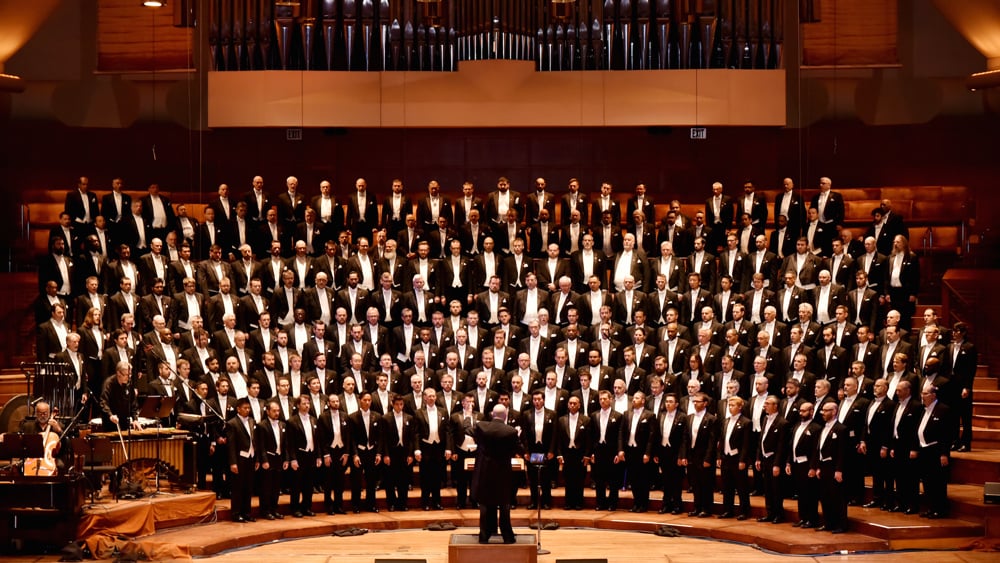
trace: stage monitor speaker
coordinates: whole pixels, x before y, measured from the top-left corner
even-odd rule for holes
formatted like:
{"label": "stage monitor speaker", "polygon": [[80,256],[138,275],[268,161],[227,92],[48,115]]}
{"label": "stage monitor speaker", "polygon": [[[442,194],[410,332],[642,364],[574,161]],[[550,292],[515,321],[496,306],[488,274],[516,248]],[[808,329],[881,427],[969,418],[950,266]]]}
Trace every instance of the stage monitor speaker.
{"label": "stage monitor speaker", "polygon": [[986,482],[984,485],[984,503],[991,504],[1000,504],[1000,482]]}

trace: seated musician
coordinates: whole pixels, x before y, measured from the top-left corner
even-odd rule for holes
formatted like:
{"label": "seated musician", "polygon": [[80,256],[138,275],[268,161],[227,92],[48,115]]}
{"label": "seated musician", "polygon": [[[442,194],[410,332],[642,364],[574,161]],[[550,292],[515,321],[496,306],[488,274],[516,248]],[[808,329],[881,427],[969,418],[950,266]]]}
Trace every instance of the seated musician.
{"label": "seated musician", "polygon": [[[52,417],[51,406],[46,402],[39,402],[35,408],[35,419],[25,418],[20,425],[20,432],[24,434],[39,434],[43,436],[43,447],[53,449],[49,463],[54,461],[57,465],[49,470],[57,468],[60,473],[65,467],[63,460],[56,457],[61,451],[60,435],[64,432],[62,425]],[[43,472],[46,464],[46,458],[38,460]],[[35,470],[26,469],[26,474],[37,474]]]}
{"label": "seated musician", "polygon": [[123,422],[126,430],[129,422],[135,430],[142,430],[135,414],[138,408],[136,391],[130,383],[132,367],[128,361],[120,361],[116,366],[115,373],[106,379],[103,385],[100,401],[101,415],[105,431],[114,431],[122,429]]}

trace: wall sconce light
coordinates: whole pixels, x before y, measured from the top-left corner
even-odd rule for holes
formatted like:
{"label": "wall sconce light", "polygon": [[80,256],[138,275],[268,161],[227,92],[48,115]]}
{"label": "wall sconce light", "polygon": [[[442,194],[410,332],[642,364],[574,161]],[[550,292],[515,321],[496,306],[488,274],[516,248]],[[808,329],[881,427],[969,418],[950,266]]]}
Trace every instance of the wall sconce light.
{"label": "wall sconce light", "polygon": [[158,8],[166,6],[168,0],[143,0],[142,6],[150,8]]}

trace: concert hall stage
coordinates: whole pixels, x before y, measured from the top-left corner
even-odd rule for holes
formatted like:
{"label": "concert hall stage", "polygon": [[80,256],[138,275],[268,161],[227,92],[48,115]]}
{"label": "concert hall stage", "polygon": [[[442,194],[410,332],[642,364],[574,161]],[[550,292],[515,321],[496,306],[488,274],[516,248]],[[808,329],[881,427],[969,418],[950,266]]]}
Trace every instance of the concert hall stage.
{"label": "concert hall stage", "polygon": [[[982,504],[981,487],[976,491],[953,485],[951,491],[952,503],[958,517],[930,521],[922,518],[857,507],[849,508],[850,532],[840,535],[793,528],[789,523],[798,520],[794,500],[785,501],[786,524],[757,523],[753,518],[742,522],[731,519],[699,518],[656,513],[660,503],[653,501],[653,510],[647,513],[630,513],[630,492],[622,493],[621,510],[596,512],[591,507],[579,512],[559,508],[543,511],[542,523],[557,522],[560,528],[583,528],[601,531],[634,531],[652,533],[665,526],[666,533],[736,542],[783,554],[817,555],[843,552],[875,552],[915,549],[974,549],[996,539],[987,539],[987,520],[1000,517],[1000,507]],[[368,531],[420,530],[434,523],[448,522],[459,528],[478,528],[478,510],[448,508],[442,511],[424,511],[419,508],[419,493],[410,496],[410,511],[369,513],[328,516],[323,513],[319,494],[314,496],[315,517],[297,519],[288,515],[287,496],[281,498],[284,520],[232,523],[228,500],[215,501],[213,494],[199,494],[127,502],[152,513],[154,533],[140,537],[141,533],[109,529],[105,537],[132,536],[132,540],[118,546],[128,552],[140,552],[153,559],[184,556],[201,557],[277,541],[331,535],[338,531],[356,528]],[[525,509],[526,491],[521,506],[513,511],[512,522],[519,533],[536,522],[536,512]],[[215,503],[215,516],[208,525],[188,526],[206,515],[203,506]],[[764,515],[763,498],[752,497],[753,517]],[[200,506],[183,516],[174,506],[187,502]],[[444,506],[454,506],[454,489],[443,489]],[[562,506],[561,488],[553,491],[555,506]],[[593,491],[587,490],[587,499],[593,507]],[[690,505],[690,494],[684,494],[685,505]],[[721,495],[716,495],[717,509],[721,504]],[[174,521],[158,520],[170,516]]]}

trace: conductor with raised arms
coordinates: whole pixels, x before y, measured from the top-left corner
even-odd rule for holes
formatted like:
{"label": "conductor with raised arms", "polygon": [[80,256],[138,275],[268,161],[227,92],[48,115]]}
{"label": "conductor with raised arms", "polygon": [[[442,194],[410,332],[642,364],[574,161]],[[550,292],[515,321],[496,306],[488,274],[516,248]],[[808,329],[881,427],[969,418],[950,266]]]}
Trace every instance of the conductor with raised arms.
{"label": "conductor with raised arms", "polygon": [[480,507],[480,522],[479,543],[486,544],[497,531],[499,514],[499,528],[505,544],[515,543],[515,536],[512,528],[510,514],[510,491],[512,487],[512,475],[511,460],[518,450],[519,445],[518,434],[515,428],[506,424],[507,410],[505,406],[499,404],[493,407],[491,420],[478,422],[473,429],[474,438],[477,445],[477,454],[472,486],[473,495]]}

